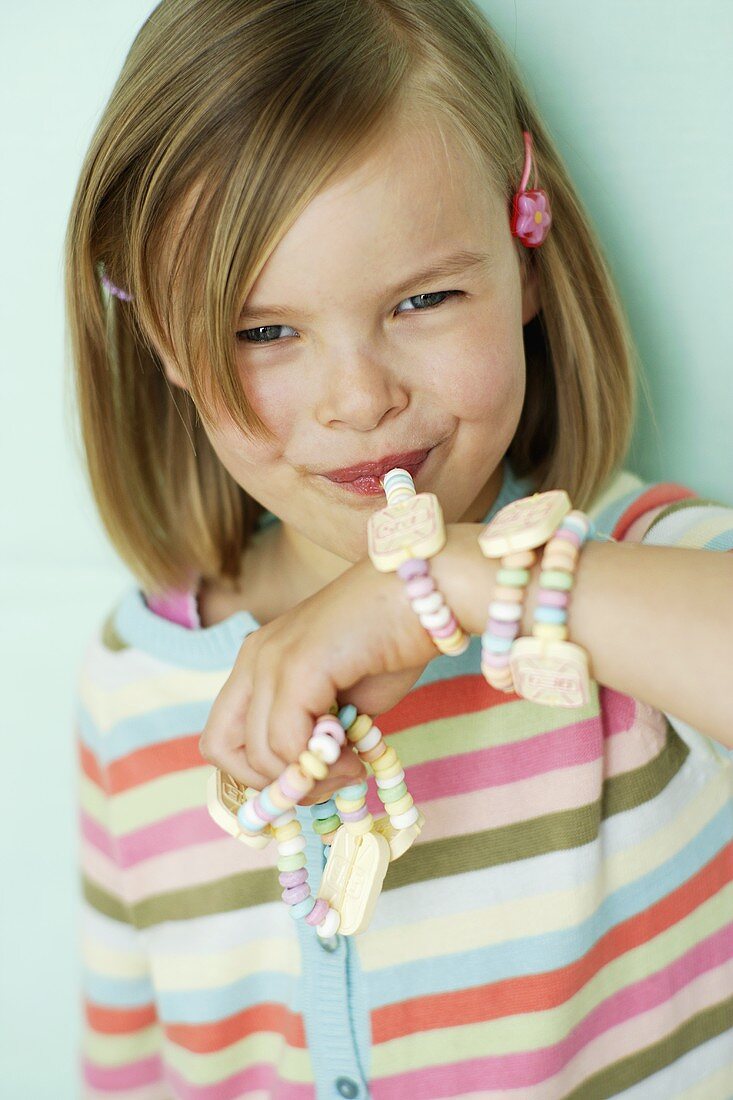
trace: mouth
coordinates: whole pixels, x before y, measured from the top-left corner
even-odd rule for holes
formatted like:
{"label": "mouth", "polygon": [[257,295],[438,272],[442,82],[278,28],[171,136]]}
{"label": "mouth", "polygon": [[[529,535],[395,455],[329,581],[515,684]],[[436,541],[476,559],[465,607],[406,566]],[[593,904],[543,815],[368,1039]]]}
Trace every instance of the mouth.
{"label": "mouth", "polygon": [[425,451],[417,452],[418,457],[401,461],[396,459],[376,464],[374,468],[380,472],[363,473],[351,478],[345,477],[343,472],[338,472],[338,475],[317,475],[343,491],[361,496],[385,496],[384,489],[379,478],[394,468],[405,469],[411,476],[415,480],[437,447],[437,445]]}

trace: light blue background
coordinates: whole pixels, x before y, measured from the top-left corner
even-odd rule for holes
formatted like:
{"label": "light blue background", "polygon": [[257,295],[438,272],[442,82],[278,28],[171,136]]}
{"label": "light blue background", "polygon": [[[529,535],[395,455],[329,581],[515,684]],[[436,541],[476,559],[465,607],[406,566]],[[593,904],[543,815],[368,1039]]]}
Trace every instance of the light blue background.
{"label": "light blue background", "polygon": [[[2,143],[0,346],[4,397],[1,449],[4,516],[0,548],[5,712],[3,738],[5,761],[0,839],[3,874],[0,939],[0,1061],[4,1095],[35,1100],[62,1100],[80,1095],[75,1080],[80,1023],[77,946],[76,768],[72,700],[79,664],[89,635],[132,579],[106,541],[72,445],[71,421],[64,409],[64,334],[61,247],[70,202],[84,151],[132,39],[152,7],[150,2],[79,0],[63,4],[33,1],[3,8],[0,48]],[[733,243],[730,56],[733,43],[733,3],[723,0],[485,0],[483,8],[513,50],[601,235],[629,313],[652,392],[659,435],[643,405],[629,465],[646,478],[683,481],[701,494],[733,502],[733,388],[730,345],[731,256]]]}

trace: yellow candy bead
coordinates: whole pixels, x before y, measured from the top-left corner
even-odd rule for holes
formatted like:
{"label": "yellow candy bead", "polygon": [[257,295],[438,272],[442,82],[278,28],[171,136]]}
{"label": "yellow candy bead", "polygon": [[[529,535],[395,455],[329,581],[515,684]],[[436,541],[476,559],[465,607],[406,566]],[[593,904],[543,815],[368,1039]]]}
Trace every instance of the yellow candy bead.
{"label": "yellow candy bead", "polygon": [[371,831],[373,824],[373,818],[371,814],[367,814],[367,816],[359,821],[349,822],[344,822],[344,826],[351,835],[363,835]]}
{"label": "yellow candy bead", "polygon": [[299,820],[294,820],[281,827],[272,827],[272,833],[277,842],[293,838],[302,832]]}
{"label": "yellow candy bead", "polygon": [[408,792],[401,798],[393,802],[386,804],[385,808],[390,816],[397,816],[407,811],[414,803],[412,796]]}
{"label": "yellow candy bead", "polygon": [[548,623],[544,623],[540,622],[533,626],[533,636],[544,639],[557,640],[565,640],[569,637],[567,628],[564,624]]}
{"label": "yellow candy bead", "polygon": [[355,812],[361,808],[364,804],[365,799],[363,798],[356,800],[343,800],[337,797],[335,799],[335,803],[338,810],[345,813]]}
{"label": "yellow candy bead", "polygon": [[369,730],[373,725],[373,720],[367,714],[359,714],[347,731],[347,737],[350,742],[355,742],[360,740]]}
{"label": "yellow candy bead", "polygon": [[382,776],[387,768],[391,767],[398,759],[395,749],[390,744],[384,754],[372,762],[371,766],[376,775]]}
{"label": "yellow candy bead", "polygon": [[305,750],[298,756],[298,763],[305,774],[316,780],[322,780],[328,775],[328,766],[309,750]]}
{"label": "yellow candy bead", "polygon": [[514,588],[507,586],[497,586],[493,594],[493,599],[507,602],[522,603],[525,595],[523,588]]}
{"label": "yellow candy bead", "polygon": [[386,769],[380,769],[378,777],[380,780],[392,778],[398,774],[399,772],[403,770],[401,762],[398,760]]}

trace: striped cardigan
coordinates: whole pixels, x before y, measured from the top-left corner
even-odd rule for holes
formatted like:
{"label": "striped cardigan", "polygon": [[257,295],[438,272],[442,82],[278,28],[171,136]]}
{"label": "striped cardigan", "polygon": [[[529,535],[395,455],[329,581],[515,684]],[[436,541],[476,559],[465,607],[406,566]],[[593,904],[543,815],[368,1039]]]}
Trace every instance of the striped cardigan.
{"label": "striped cardigan", "polygon": [[[201,630],[191,592],[148,605],[139,589],[130,589],[91,638],[79,671],[76,708],[80,769],[81,888],[79,897],[85,1020],[81,1066],[84,1096],[142,1100],[265,1100],[433,1100],[440,1097],[540,1100],[607,1097],[723,1100],[733,1095],[733,753],[676,719],[597,683],[588,706],[574,710],[543,706],[492,690],[480,673],[480,637],[460,657],[436,656],[404,699],[377,720],[388,742],[396,745],[427,823],[415,846],[390,867],[368,931],[322,942],[304,921],[293,921],[280,897],[275,845],[255,851],[226,835],[207,815],[205,792],[210,769],[197,754],[198,737],[244,637],[259,625],[247,611]],[[623,470],[588,511],[602,537],[729,551],[733,548],[733,510],[672,483],[650,484]],[[309,828],[310,811],[301,807],[311,884],[318,884],[323,846]],[[532,490],[506,467],[501,494],[488,515]],[[370,783],[369,810],[382,811]]]}

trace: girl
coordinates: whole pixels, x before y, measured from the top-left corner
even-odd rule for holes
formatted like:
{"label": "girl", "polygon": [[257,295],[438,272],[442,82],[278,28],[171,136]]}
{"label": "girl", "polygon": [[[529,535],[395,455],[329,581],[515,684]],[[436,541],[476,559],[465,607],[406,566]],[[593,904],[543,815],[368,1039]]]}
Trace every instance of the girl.
{"label": "girl", "polygon": [[[93,493],[111,539],[137,580],[90,642],[79,677],[86,1095],[135,1098],[395,1098],[729,1097],[733,1070],[733,790],[731,708],[733,565],[733,547],[733,510],[671,483],[648,485],[622,466],[633,424],[638,363],[602,251],[549,135],[506,50],[471,0],[163,0],[138,34],[85,158],[70,217],[67,244],[67,301],[82,433]],[[209,764],[260,791],[296,761],[332,704],[375,716],[425,822],[411,847],[390,864],[368,929],[351,936],[309,923],[325,853],[310,811],[372,770],[346,750],[297,806],[312,894],[287,911],[276,845],[253,849],[228,837],[207,813]],[[480,640],[501,563],[482,554],[477,535],[510,502],[558,488],[595,524],[576,555],[566,635],[589,656],[589,698],[573,708],[534,701],[498,682]],[[367,552],[367,521],[387,503],[379,475],[402,465],[442,506],[448,538],[430,560],[430,575],[470,642],[443,653],[412,608],[402,577],[376,569]],[[540,598],[539,557],[530,570],[518,633],[531,635]],[[370,780],[366,812],[381,810]]]}

